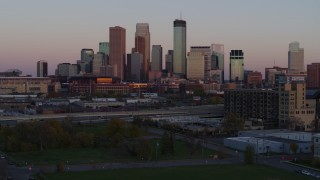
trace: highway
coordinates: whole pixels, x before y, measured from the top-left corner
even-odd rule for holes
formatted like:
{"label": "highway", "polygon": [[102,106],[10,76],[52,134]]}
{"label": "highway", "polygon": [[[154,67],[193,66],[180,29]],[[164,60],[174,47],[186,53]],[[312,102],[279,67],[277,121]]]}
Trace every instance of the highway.
{"label": "highway", "polygon": [[72,113],[50,114],[27,115],[21,116],[0,116],[0,125],[13,126],[20,122],[33,121],[56,120],[64,120],[68,119],[72,121],[79,122],[77,121],[84,122],[98,122],[110,119],[115,117],[122,118],[126,118],[136,116],[154,116],[158,115],[163,116],[176,116],[180,115],[181,116],[194,115],[194,114],[206,116],[211,115],[219,115],[219,116],[223,115],[223,106],[219,105],[208,105],[204,106],[194,106],[182,107],[166,108],[153,110],[147,109],[148,110],[132,111],[127,111],[105,112],[92,112]]}

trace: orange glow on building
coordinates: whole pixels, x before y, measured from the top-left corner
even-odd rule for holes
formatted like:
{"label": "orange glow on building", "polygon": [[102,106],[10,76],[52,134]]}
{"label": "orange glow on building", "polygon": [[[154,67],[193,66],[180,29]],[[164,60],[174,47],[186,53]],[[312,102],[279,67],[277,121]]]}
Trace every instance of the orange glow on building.
{"label": "orange glow on building", "polygon": [[97,78],[97,83],[112,83],[112,78]]}

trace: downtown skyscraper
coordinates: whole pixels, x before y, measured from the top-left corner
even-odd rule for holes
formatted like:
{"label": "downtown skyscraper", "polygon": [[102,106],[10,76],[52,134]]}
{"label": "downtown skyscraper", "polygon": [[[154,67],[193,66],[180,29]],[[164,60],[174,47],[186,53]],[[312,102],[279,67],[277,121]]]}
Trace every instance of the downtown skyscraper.
{"label": "downtown skyscraper", "polygon": [[231,50],[230,55],[230,82],[239,82],[244,80],[244,54],[242,50]]}
{"label": "downtown skyscraper", "polygon": [[147,23],[138,23],[136,24],[135,41],[135,52],[138,52],[142,54],[143,56],[142,67],[141,76],[141,80],[143,81],[147,81],[148,79],[148,75],[150,63],[150,39],[149,24]]}
{"label": "downtown skyscraper", "polygon": [[291,74],[299,74],[304,73],[304,49],[299,47],[299,42],[293,42],[289,44],[288,59],[288,73]]}
{"label": "downtown skyscraper", "polygon": [[151,70],[154,71],[162,71],[162,65],[163,57],[162,46],[160,45],[153,45],[152,48],[152,57]]}
{"label": "downtown skyscraper", "polygon": [[46,61],[42,60],[41,60],[37,62],[37,77],[47,77],[48,75],[48,63]]}
{"label": "downtown skyscraper", "polygon": [[126,49],[126,29],[119,26],[114,26],[116,27],[110,27],[109,30],[109,48],[110,52],[109,57],[109,64],[113,66],[114,71],[114,77],[117,77],[121,79],[119,80],[124,80],[125,76],[125,69]]}
{"label": "downtown skyscraper", "polygon": [[173,45],[174,49],[173,62],[173,72],[176,76],[185,77],[186,75],[186,21],[182,20],[175,20],[173,26],[174,24],[174,40]]}

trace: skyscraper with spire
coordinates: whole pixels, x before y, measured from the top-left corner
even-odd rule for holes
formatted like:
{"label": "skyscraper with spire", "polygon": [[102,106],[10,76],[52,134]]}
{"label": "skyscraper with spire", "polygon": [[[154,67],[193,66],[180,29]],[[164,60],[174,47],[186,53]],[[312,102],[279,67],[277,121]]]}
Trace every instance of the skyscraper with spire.
{"label": "skyscraper with spire", "polygon": [[173,72],[176,76],[185,77],[186,73],[186,21],[182,20],[175,20],[173,24],[174,26],[174,36],[173,45],[174,49],[173,62]]}
{"label": "skyscraper with spire", "polygon": [[135,41],[135,52],[141,53],[143,56],[141,76],[141,80],[143,81],[147,81],[148,79],[148,75],[150,63],[150,39],[149,24],[147,23],[138,23],[136,24]]}

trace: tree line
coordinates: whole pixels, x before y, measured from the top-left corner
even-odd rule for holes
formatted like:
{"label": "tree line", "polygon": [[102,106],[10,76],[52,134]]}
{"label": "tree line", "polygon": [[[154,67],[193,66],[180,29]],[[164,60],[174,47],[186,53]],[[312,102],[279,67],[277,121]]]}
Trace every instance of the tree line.
{"label": "tree line", "polygon": [[[150,160],[152,157],[153,146],[151,141],[147,137],[142,130],[141,124],[137,123],[129,123],[120,119],[112,119],[103,126],[101,131],[95,133],[85,132],[76,128],[80,125],[75,124],[68,120],[60,121],[53,120],[43,121],[22,122],[17,124],[15,127],[2,127],[1,132],[4,138],[4,150],[8,152],[18,152],[41,151],[45,151],[50,149],[67,148],[111,148],[117,155],[127,154],[146,160]],[[166,132],[163,136],[160,142],[159,153],[166,155],[174,154],[174,138],[172,134]]]}

